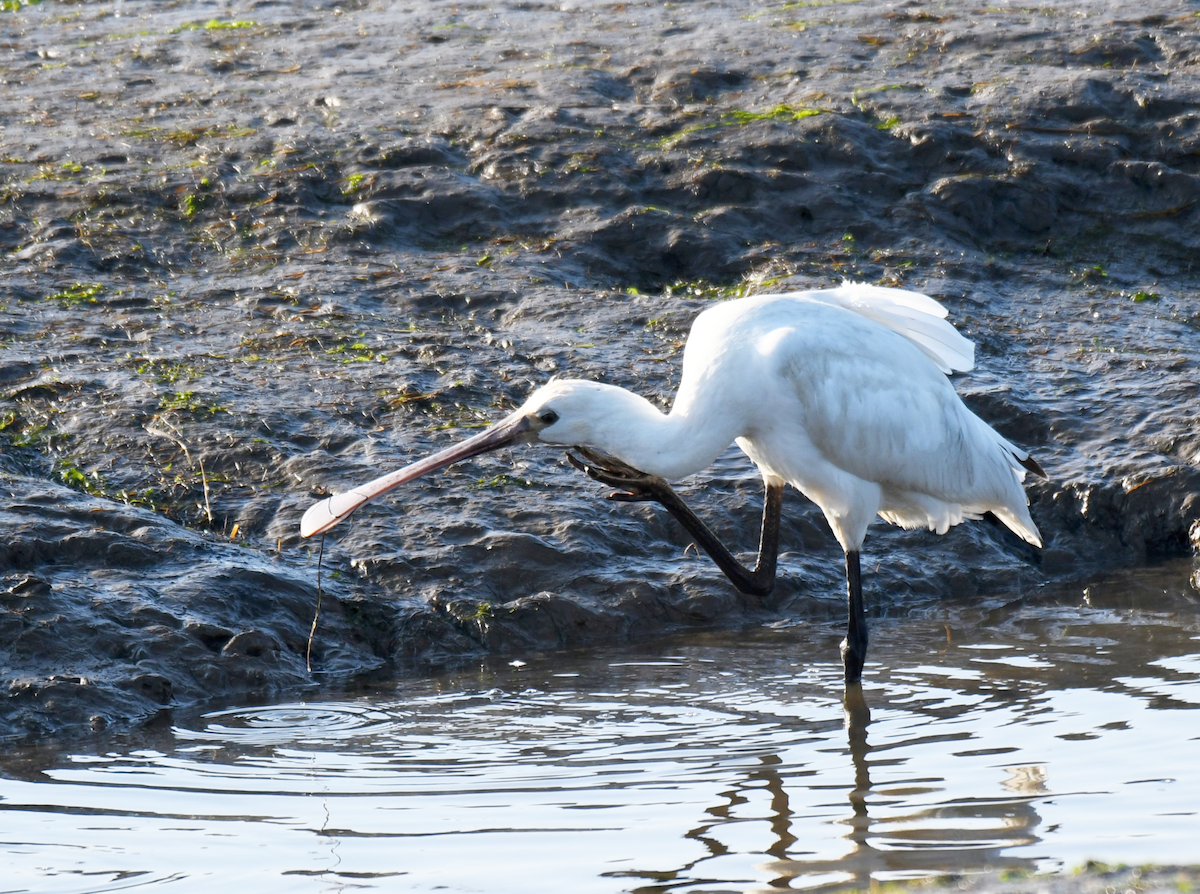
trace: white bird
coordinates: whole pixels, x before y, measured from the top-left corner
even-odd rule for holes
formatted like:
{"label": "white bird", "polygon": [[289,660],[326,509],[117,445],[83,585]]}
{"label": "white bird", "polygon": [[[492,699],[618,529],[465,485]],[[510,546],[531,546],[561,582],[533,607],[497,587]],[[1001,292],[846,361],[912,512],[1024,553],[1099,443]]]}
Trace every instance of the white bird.
{"label": "white bird", "polygon": [[[939,303],[920,293],[846,282],[838,288],[751,297],[719,303],[697,316],[684,352],[681,382],[669,414],[625,389],[589,381],[556,378],[535,391],[516,412],[469,440],[311,507],[300,522],[305,538],[329,530],[367,501],[421,475],[490,450],[535,441],[578,449],[571,462],[594,478],[623,489],[609,499],[657,501],[678,519],[741,591],[765,596],[774,584],[783,485],[790,484],[819,506],[845,553],[849,612],[847,635],[841,646],[846,682],[860,680],[868,639],[862,597],[859,553],[869,524],[878,516],[903,528],[927,528],[942,534],[965,519],[991,513],[1027,543],[1042,545],[1022,484],[1027,470],[1046,477],[1036,462],[968,410],[947,379],[949,373],[974,367],[974,345],[945,320],[947,312]],[[760,469],[767,489],[756,568],[743,567],[665,482],[703,470],[733,441]]]}

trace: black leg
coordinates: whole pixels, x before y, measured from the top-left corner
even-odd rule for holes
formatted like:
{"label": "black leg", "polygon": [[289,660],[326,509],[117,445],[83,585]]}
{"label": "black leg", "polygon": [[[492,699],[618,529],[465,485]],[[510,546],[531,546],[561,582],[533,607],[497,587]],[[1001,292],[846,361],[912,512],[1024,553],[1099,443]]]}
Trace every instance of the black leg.
{"label": "black leg", "polygon": [[766,595],[772,590],[776,575],[783,491],[783,484],[768,483],[765,489],[758,555],[752,575],[760,583],[760,591],[757,595]]}
{"label": "black leg", "polygon": [[569,463],[597,480],[623,489],[610,495],[608,499],[627,502],[648,501],[658,502],[691,534],[698,546],[708,554],[739,591],[749,595],[766,596],[773,588],[776,572],[783,485],[769,484],[766,490],[758,557],[753,571],[742,565],[662,478],[645,474],[613,458],[601,455],[586,448],[576,448],[582,459],[568,453]]}
{"label": "black leg", "polygon": [[846,568],[848,599],[848,617],[847,634],[841,645],[846,684],[859,683],[866,656],[868,643],[868,634],[863,605],[859,551],[846,552]]}

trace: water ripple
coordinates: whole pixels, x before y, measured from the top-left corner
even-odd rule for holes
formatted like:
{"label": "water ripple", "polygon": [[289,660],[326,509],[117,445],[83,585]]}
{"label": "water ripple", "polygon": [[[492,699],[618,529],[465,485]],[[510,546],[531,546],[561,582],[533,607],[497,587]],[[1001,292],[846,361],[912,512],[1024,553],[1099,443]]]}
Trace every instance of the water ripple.
{"label": "water ripple", "polygon": [[363,737],[376,737],[387,733],[408,716],[403,712],[393,712],[350,702],[322,702],[313,704],[297,703],[232,709],[212,712],[203,716],[209,722],[201,729],[174,728],[175,737],[183,741],[210,741],[243,746],[261,746],[335,744]]}

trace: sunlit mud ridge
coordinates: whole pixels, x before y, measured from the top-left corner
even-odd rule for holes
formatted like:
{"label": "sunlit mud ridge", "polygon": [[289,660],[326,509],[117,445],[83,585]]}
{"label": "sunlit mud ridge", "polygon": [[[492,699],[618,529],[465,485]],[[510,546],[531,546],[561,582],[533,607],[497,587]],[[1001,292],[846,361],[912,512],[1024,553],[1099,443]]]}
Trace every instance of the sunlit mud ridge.
{"label": "sunlit mud ridge", "polygon": [[[1040,552],[991,525],[960,526],[945,537],[876,527],[863,558],[876,611],[928,610],[947,594],[1017,592],[1194,550],[1200,538],[1200,19],[1170,3],[908,8],[864,3],[628,5],[498,3],[398,10],[385,3],[226,7],[126,1],[116,5],[42,3],[0,12],[0,270],[0,488],[0,662],[7,685],[0,736],[129,725],[208,697],[291,691],[372,671],[401,674],[485,651],[511,653],[644,636],[682,625],[841,616],[840,551],[816,510],[792,491],[785,497],[780,584],[769,601],[741,598],[661,511],[611,504],[556,451],[529,448],[455,468],[362,512],[325,542],[324,606],[309,675],[303,657],[316,598],[316,545],[300,541],[297,521],[314,499],[400,466],[497,420],[555,372],[607,380],[660,401],[674,392],[682,342],[696,313],[723,296],[860,280],[930,293],[978,348],[976,369],[953,380],[969,405],[1051,475],[1031,489],[1033,516],[1047,543]],[[723,539],[752,552],[762,487],[736,450],[680,489]]]}

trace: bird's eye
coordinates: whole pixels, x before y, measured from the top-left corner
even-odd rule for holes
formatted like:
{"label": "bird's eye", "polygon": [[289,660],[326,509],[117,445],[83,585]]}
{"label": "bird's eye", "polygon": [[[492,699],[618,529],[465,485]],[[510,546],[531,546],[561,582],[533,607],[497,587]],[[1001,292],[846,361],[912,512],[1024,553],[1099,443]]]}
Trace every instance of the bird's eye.
{"label": "bird's eye", "polygon": [[559,415],[553,409],[546,409],[537,416],[541,422],[546,425],[550,425],[558,421]]}

